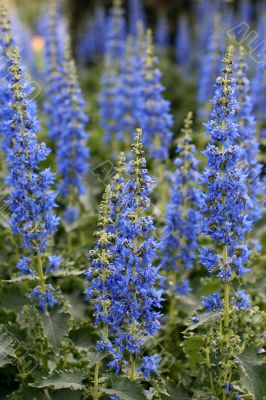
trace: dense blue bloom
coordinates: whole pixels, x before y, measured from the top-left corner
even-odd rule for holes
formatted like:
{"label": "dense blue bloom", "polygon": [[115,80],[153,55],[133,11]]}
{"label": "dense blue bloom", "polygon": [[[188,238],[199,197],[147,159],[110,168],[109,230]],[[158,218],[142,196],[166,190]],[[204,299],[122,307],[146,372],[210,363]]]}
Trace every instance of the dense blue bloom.
{"label": "dense blue bloom", "polygon": [[[105,327],[102,339],[101,347],[109,351],[111,341],[113,360],[108,364],[118,373],[124,364],[135,359],[139,353],[143,344],[143,338],[154,334],[159,328],[161,291],[157,290],[155,284],[159,278],[158,267],[154,266],[155,252],[157,245],[153,237],[154,228],[152,218],[147,215],[150,203],[151,180],[147,174],[146,165],[140,140],[140,132],[139,130],[133,148],[134,158],[130,163],[128,169],[128,177],[125,181],[122,176],[123,172],[123,154],[120,159],[120,166],[116,173],[114,185],[122,185],[119,190],[122,190],[121,202],[114,198],[114,192],[107,187],[100,210],[99,229],[96,233],[98,240],[94,249],[90,254],[92,264],[86,273],[91,285],[86,291],[87,299],[93,299],[95,303],[95,318],[96,324],[102,323]],[[110,343],[105,333],[108,325]]]}
{"label": "dense blue bloom", "polygon": [[63,198],[68,197],[68,206],[75,206],[79,197],[86,192],[85,179],[85,175],[88,171],[89,150],[86,144],[88,137],[86,130],[86,126],[88,118],[85,112],[86,105],[81,92],[74,62],[67,53],[63,63],[63,68],[62,79],[66,82],[66,86],[61,95],[61,104],[58,110],[61,116],[61,124],[60,122],[61,133],[56,142],[57,148],[57,152],[56,156],[58,172],[60,177],[59,188],[59,193]]}
{"label": "dense blue bloom", "polygon": [[136,51],[133,47],[133,41],[131,37],[128,37],[126,47],[126,52],[121,65],[120,71],[117,77],[116,95],[113,102],[114,112],[114,118],[116,122],[116,138],[123,143],[131,143],[132,136],[135,128],[136,128],[135,108],[136,102],[136,81],[135,64],[134,60],[136,56]]}
{"label": "dense blue bloom", "polygon": [[109,143],[114,137],[119,130],[119,121],[116,120],[116,109],[114,105],[118,91],[117,87],[118,83],[118,77],[125,52],[126,34],[126,26],[124,12],[121,6],[121,0],[115,0],[109,17],[108,18],[106,38],[105,61],[104,71],[101,80],[101,87],[99,101],[101,125],[104,131],[104,140]]}
{"label": "dense blue bloom", "polygon": [[106,21],[105,10],[102,6],[98,5],[95,9],[92,17],[89,19],[84,31],[80,37],[78,42],[78,46],[77,51],[79,60],[85,65],[89,62],[93,61],[97,55],[103,54],[105,49],[106,25]]}
{"label": "dense blue bloom", "polygon": [[168,20],[166,14],[161,14],[159,15],[157,23],[155,30],[155,42],[158,47],[160,51],[165,51],[168,46],[169,46],[170,42],[169,27]]}
{"label": "dense blue bloom", "polygon": [[64,216],[67,223],[72,223],[79,215],[78,209],[80,196],[86,192],[86,186],[84,182],[88,168],[89,150],[86,143],[88,138],[86,130],[86,126],[88,118],[85,112],[86,104],[83,98],[79,85],[74,61],[71,59],[70,52],[66,49],[65,40],[59,38],[58,42],[54,43],[58,27],[55,23],[56,12],[53,9],[48,20],[48,26],[46,34],[45,56],[46,64],[47,92],[47,98],[45,110],[49,118],[47,123],[49,134],[55,143],[56,149],[56,157],[59,180],[58,189],[66,208]]}
{"label": "dense blue bloom", "polygon": [[[219,30],[215,23],[212,30],[212,31],[208,33],[209,36],[206,43],[207,43],[206,52],[205,54],[201,55],[200,60],[199,76],[198,97],[198,101],[200,106],[199,113],[199,117],[206,117],[208,108],[208,100],[212,97],[214,92],[213,85],[218,74],[219,70],[219,63],[220,57],[223,51],[223,44],[221,44],[219,34]],[[204,48],[206,45],[204,43]]]}
{"label": "dense blue bloom", "polygon": [[[56,231],[59,220],[54,213],[56,195],[50,190],[55,178],[49,168],[41,170],[40,165],[47,157],[50,151],[44,143],[39,144],[37,140],[37,134],[40,128],[36,113],[36,105],[30,97],[31,93],[31,88],[24,77],[24,71],[20,65],[19,50],[11,45],[5,54],[9,68],[5,77],[9,92],[8,114],[10,119],[4,121],[4,134],[6,135],[5,152],[8,171],[6,182],[10,189],[10,193],[7,202],[11,216],[10,225],[14,234],[19,234],[22,239],[22,246],[31,255],[20,259],[17,266],[22,273],[37,275],[42,283],[42,287],[33,289],[32,295],[38,298],[40,308],[43,309],[44,301],[53,308],[54,302],[50,286],[45,286],[42,275],[35,266],[37,257],[40,266],[44,250],[47,246],[47,242],[52,235]],[[6,19],[8,33],[9,23]]]}
{"label": "dense blue bloom", "polygon": [[191,69],[192,53],[192,48],[190,32],[189,23],[187,15],[182,15],[178,22],[176,34],[175,46],[176,54],[176,59],[177,63],[180,67],[183,75],[187,77]]}
{"label": "dense blue bloom", "polygon": [[265,192],[265,186],[260,177],[262,167],[257,160],[259,149],[259,145],[256,139],[256,121],[253,112],[253,102],[251,96],[251,87],[250,82],[247,76],[248,72],[248,67],[243,58],[244,56],[243,51],[245,50],[241,49],[238,64],[236,67],[236,76],[237,88],[236,92],[238,103],[236,111],[236,117],[239,127],[239,144],[243,150],[242,155],[241,166],[246,177],[249,191],[249,196],[251,197],[250,206],[250,210],[248,216],[251,221],[256,222],[261,216],[262,212],[262,208],[257,197]]}
{"label": "dense blue bloom", "polygon": [[[207,159],[207,165],[202,175],[202,184],[206,190],[202,197],[201,209],[202,215],[201,232],[211,238],[214,244],[213,248],[207,247],[201,250],[200,257],[202,264],[206,267],[210,274],[214,274],[224,282],[230,281],[237,276],[241,276],[249,271],[247,267],[250,251],[243,242],[246,232],[250,229],[251,223],[247,217],[250,201],[246,184],[246,178],[239,167],[243,152],[237,143],[239,139],[239,129],[236,119],[236,111],[238,104],[236,100],[237,87],[236,82],[231,76],[232,72],[231,66],[232,62],[232,49],[230,48],[224,59],[223,77],[219,77],[216,82],[216,90],[213,99],[213,110],[210,115],[210,119],[206,125],[207,133],[210,137],[210,142],[205,152]],[[223,249],[221,253],[218,248]]]}
{"label": "dense blue bloom", "polygon": [[206,310],[207,312],[214,311],[219,311],[222,309],[223,305],[220,293],[215,293],[217,294],[212,294],[208,296],[203,296],[203,300],[202,304]]}
{"label": "dense blue bloom", "polygon": [[[185,294],[191,290],[187,280],[183,281],[187,275],[187,271],[193,267],[196,255],[196,250],[198,246],[197,238],[198,232],[198,226],[200,218],[199,209],[200,193],[197,185],[199,182],[198,163],[196,157],[196,149],[192,142],[191,136],[192,132],[191,128],[192,122],[192,113],[188,113],[182,131],[185,135],[177,147],[175,163],[176,170],[171,177],[171,182],[170,199],[166,211],[166,224],[164,228],[160,247],[161,253],[161,269],[164,271],[170,271],[175,274],[176,284],[176,291],[180,294]],[[181,281],[179,285],[177,281]]]}
{"label": "dense blue bloom", "polygon": [[143,142],[148,152],[150,157],[159,160],[163,160],[168,158],[168,152],[172,137],[171,127],[173,123],[171,114],[170,113],[170,103],[163,98],[162,93],[164,89],[161,83],[161,73],[158,67],[158,60],[154,53],[154,47],[152,41],[152,34],[150,30],[148,30],[146,48],[146,53],[142,60],[142,64],[139,71],[140,77],[139,75],[140,82],[137,95],[136,114],[138,125],[143,129]]}
{"label": "dense blue bloom", "polygon": [[138,36],[137,35],[137,26],[139,22],[142,22],[145,26],[145,16],[143,8],[142,0],[129,0],[129,33],[134,37]]}

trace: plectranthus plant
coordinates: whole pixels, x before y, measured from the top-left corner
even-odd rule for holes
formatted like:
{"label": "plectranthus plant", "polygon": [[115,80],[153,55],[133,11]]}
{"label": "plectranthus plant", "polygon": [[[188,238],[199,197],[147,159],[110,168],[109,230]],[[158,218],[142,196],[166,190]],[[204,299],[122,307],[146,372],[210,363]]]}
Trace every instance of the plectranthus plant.
{"label": "plectranthus plant", "polygon": [[239,51],[238,61],[236,67],[236,81],[237,85],[236,92],[238,104],[236,110],[236,117],[239,128],[239,144],[242,150],[241,167],[245,176],[250,198],[251,199],[250,203],[249,220],[254,223],[261,218],[263,210],[262,203],[262,197],[265,192],[265,184],[261,179],[262,166],[258,161],[259,144],[256,137],[256,120],[254,114],[254,109],[250,82],[248,76],[249,68],[244,58],[245,54],[245,50],[241,47]]}
{"label": "plectranthus plant", "polygon": [[104,70],[101,79],[101,86],[99,100],[99,109],[101,125],[104,131],[104,140],[106,143],[115,142],[116,134],[119,130],[119,122],[115,118],[114,111],[115,113],[114,103],[117,92],[118,77],[121,67],[121,63],[125,53],[126,33],[126,24],[123,10],[121,6],[121,0],[114,0],[110,15],[107,20],[107,27],[106,40],[105,53]]}
{"label": "plectranthus plant", "polygon": [[159,51],[164,52],[165,52],[168,46],[169,46],[170,40],[169,28],[168,24],[167,15],[164,13],[160,13],[158,17],[157,26],[156,24],[155,33],[155,42],[158,47]]}
{"label": "plectranthus plant", "polygon": [[175,52],[177,64],[179,65],[182,75],[188,77],[191,70],[192,54],[192,50],[191,35],[189,27],[189,23],[187,15],[182,15],[178,21],[176,33],[175,46]]}
{"label": "plectranthus plant", "polygon": [[142,0],[129,0],[129,34],[134,37],[136,37],[138,31],[137,26],[139,22],[141,22],[145,25],[146,20],[145,15],[143,8]]}
{"label": "plectranthus plant", "polygon": [[56,141],[56,155],[57,167],[59,178],[59,195],[65,206],[64,219],[69,225],[78,219],[80,208],[80,199],[82,195],[86,193],[87,189],[85,182],[85,178],[89,168],[88,162],[89,158],[89,149],[87,145],[88,135],[86,131],[86,126],[88,118],[85,112],[86,105],[79,85],[75,63],[70,54],[70,50],[66,50],[62,66],[62,79],[65,83],[61,93],[60,92],[61,103],[58,107],[58,111],[61,116],[60,128],[61,132]]}
{"label": "plectranthus plant", "polygon": [[59,4],[52,0],[50,0],[48,4],[48,10],[46,10],[47,14],[43,22],[42,20],[43,26],[44,48],[44,69],[45,89],[46,99],[44,103],[44,111],[47,117],[46,123],[48,128],[48,133],[52,140],[56,141],[59,137],[61,133],[60,125],[61,117],[58,108],[61,103],[61,93],[64,88],[66,83],[62,78],[62,65],[66,42],[65,35],[59,34],[64,28],[59,29],[59,26],[62,25],[62,21],[60,17],[60,12],[58,8]]}
{"label": "plectranthus plant", "polygon": [[138,125],[143,129],[143,143],[147,150],[149,157],[161,161],[168,159],[169,149],[173,135],[171,129],[173,123],[170,111],[170,103],[163,98],[163,94],[164,88],[161,83],[161,78],[162,74],[158,68],[159,62],[155,55],[152,34],[151,30],[148,29],[146,39],[146,49],[145,54],[142,60],[142,66],[140,70],[140,85],[137,92],[137,106],[136,113]]}
{"label": "plectranthus plant", "polygon": [[215,79],[218,74],[219,70],[219,61],[223,51],[224,51],[219,34],[219,28],[220,22],[217,16],[213,22],[213,26],[208,38],[206,52],[201,58],[199,69],[198,98],[199,105],[198,116],[201,118],[206,118],[210,107],[209,100],[212,96],[214,92],[213,86]]}
{"label": "plectranthus plant", "polygon": [[100,229],[97,235],[99,240],[93,253],[94,266],[87,271],[87,277],[90,281],[90,286],[86,293],[88,299],[94,299],[97,305],[96,312],[96,324],[100,321],[105,327],[103,331],[102,341],[98,342],[98,350],[105,350],[112,354],[112,360],[107,364],[118,373],[122,370],[134,381],[140,373],[149,380],[155,371],[160,359],[154,354],[142,356],[144,339],[156,333],[159,328],[159,324],[161,301],[161,291],[156,288],[156,283],[159,278],[158,268],[155,264],[155,252],[157,245],[153,236],[155,230],[152,219],[149,214],[150,202],[151,182],[146,169],[146,162],[143,156],[143,146],[141,142],[141,130],[137,130],[133,151],[134,158],[129,164],[126,180],[123,176],[123,155],[121,155],[113,185],[122,193],[121,201],[117,204],[113,197],[111,189],[107,188],[101,210],[100,221]]}
{"label": "plectranthus plant", "polygon": [[116,121],[119,121],[119,125],[117,122],[117,130],[116,135],[119,141],[121,141],[126,149],[130,147],[129,143],[131,143],[133,134],[136,127],[135,109],[136,99],[136,73],[134,69],[135,67],[135,59],[137,56],[132,37],[128,36],[126,44],[126,48],[125,55],[122,61],[120,71],[117,77],[117,85],[116,96],[113,103],[114,111],[114,117]]}
{"label": "plectranthus plant", "polygon": [[212,278],[216,277],[220,284],[219,291],[203,297],[202,303],[207,312],[212,311],[218,313],[218,321],[215,327],[208,332],[205,344],[206,364],[208,373],[205,377],[208,381],[206,393],[214,399],[227,399],[238,398],[243,391],[239,386],[240,382],[239,367],[237,356],[244,350],[248,335],[245,331],[238,331],[239,319],[245,318],[250,307],[250,298],[241,287],[241,279],[249,270],[248,265],[250,252],[245,241],[246,234],[250,230],[252,222],[248,220],[248,215],[250,204],[246,179],[239,167],[241,160],[242,151],[237,142],[239,138],[239,127],[236,120],[237,98],[237,85],[235,80],[232,76],[232,58],[233,48],[229,47],[223,61],[222,76],[216,79],[216,88],[212,103],[213,108],[206,126],[206,131],[210,141],[204,153],[207,159],[207,165],[204,170],[201,178],[204,191],[201,206],[202,219],[200,229],[201,233],[210,239],[210,244],[200,248],[200,262],[206,269]]}
{"label": "plectranthus plant", "polygon": [[166,278],[163,284],[167,284],[170,300],[169,321],[176,324],[177,296],[185,296],[192,290],[189,281],[189,274],[191,270],[195,265],[196,256],[198,245],[198,227],[200,219],[199,207],[200,201],[199,181],[198,162],[196,156],[197,151],[195,147],[192,143],[192,114],[190,111],[184,121],[184,128],[181,130],[184,136],[176,148],[175,169],[171,176],[171,180],[170,199],[166,207],[165,226],[163,230],[160,246],[161,258],[161,272]]}
{"label": "plectranthus plant", "polygon": [[30,88],[23,75],[23,71],[20,65],[19,50],[15,47],[11,47],[6,55],[9,59],[9,66],[6,78],[10,92],[9,112],[10,118],[4,134],[9,136],[9,147],[6,157],[6,161],[8,168],[8,175],[6,181],[11,190],[8,200],[8,205],[11,216],[10,223],[13,233],[21,237],[24,254],[17,265],[21,273],[30,276],[39,281],[39,285],[32,290],[31,296],[36,299],[41,310],[45,311],[48,307],[53,308],[57,302],[52,285],[46,283],[46,275],[51,271],[59,268],[61,258],[51,255],[47,257],[46,250],[49,240],[57,228],[59,220],[54,213],[56,195],[51,190],[51,186],[54,182],[54,177],[49,168],[41,170],[40,165],[47,157],[50,151],[44,143],[39,144],[36,135],[40,128],[36,113],[36,108],[30,97]]}

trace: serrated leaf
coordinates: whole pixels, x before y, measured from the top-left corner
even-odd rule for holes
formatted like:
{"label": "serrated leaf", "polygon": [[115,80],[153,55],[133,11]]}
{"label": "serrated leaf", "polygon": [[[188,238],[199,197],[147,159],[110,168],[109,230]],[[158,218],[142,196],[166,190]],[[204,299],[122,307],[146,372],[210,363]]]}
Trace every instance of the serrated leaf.
{"label": "serrated leaf", "polygon": [[191,336],[193,337],[189,337],[184,343],[184,350],[188,358],[189,363],[192,368],[197,364],[200,359],[201,355],[200,356],[199,350],[202,346],[203,345],[203,341],[202,337],[198,336]]}
{"label": "serrated leaf", "polygon": [[266,364],[262,357],[256,354],[256,350],[252,348],[247,348],[238,358],[243,371],[245,375],[241,378],[241,382],[246,388],[254,397],[255,400],[263,400],[266,395]]}
{"label": "serrated leaf", "polygon": [[88,354],[88,358],[89,362],[88,364],[88,368],[91,368],[97,364],[95,363],[97,363],[103,360],[106,356],[106,354],[104,353],[93,351],[93,349],[89,349]]}
{"label": "serrated leaf", "polygon": [[128,379],[117,379],[119,378],[112,380],[112,388],[106,388],[102,389],[104,393],[108,394],[109,395],[113,395],[118,396],[120,400],[144,400],[146,399],[144,394],[143,393],[143,389],[135,382],[133,382]]}
{"label": "serrated leaf", "polygon": [[199,321],[196,323],[192,323],[188,326],[184,332],[188,331],[193,330],[205,324],[214,322],[219,319],[220,314],[219,313],[215,313],[209,312],[211,313],[206,313],[202,315],[199,317]]}
{"label": "serrated leaf", "polygon": [[162,400],[191,400],[191,397],[186,393],[184,391],[180,386],[176,386],[174,383],[170,383],[167,385],[167,389],[168,395],[162,395]]}
{"label": "serrated leaf", "polygon": [[0,367],[2,367],[8,364],[12,363],[12,358],[16,357],[15,351],[15,347],[13,339],[11,335],[7,332],[4,329],[0,328]]}
{"label": "serrated leaf", "polygon": [[58,353],[59,350],[64,339],[67,335],[69,331],[70,327],[70,323],[71,317],[69,313],[64,312],[60,312],[48,312],[41,314],[41,317],[45,336],[47,337],[49,345]]}
{"label": "serrated leaf", "polygon": [[73,276],[79,276],[84,274],[85,272],[85,270],[71,269],[60,269],[56,271],[53,271],[50,276],[62,278],[64,277]]}
{"label": "serrated leaf", "polygon": [[75,369],[75,370],[60,371],[54,370],[49,376],[45,377],[40,381],[35,382],[29,385],[36,388],[50,388],[56,390],[65,389],[78,390],[82,390],[83,387],[82,382],[86,377],[86,373],[83,371]]}

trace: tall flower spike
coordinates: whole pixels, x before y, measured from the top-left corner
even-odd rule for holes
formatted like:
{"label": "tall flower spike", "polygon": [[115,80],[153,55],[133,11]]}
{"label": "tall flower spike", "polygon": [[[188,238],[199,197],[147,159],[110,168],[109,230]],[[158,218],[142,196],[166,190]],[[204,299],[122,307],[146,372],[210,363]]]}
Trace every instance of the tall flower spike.
{"label": "tall flower spike", "polygon": [[161,78],[161,73],[158,67],[158,60],[154,54],[154,49],[152,37],[152,32],[148,29],[146,40],[146,53],[144,59],[142,59],[142,65],[140,69],[140,83],[137,94],[137,106],[136,113],[138,125],[143,129],[143,142],[147,150],[150,157],[159,160],[164,160],[168,158],[168,153],[172,138],[171,128],[173,123],[171,114],[170,113],[170,103],[163,98],[162,93],[164,89],[160,82]]}
{"label": "tall flower spike", "polygon": [[54,0],[50,0],[48,4],[48,12],[44,22],[44,72],[46,97],[44,105],[44,110],[47,117],[47,121],[48,133],[51,138],[56,141],[59,137],[61,133],[60,123],[61,119],[61,115],[58,111],[61,103],[61,93],[67,83],[62,80],[62,69],[63,55],[65,48],[65,37],[58,32],[64,28],[59,29],[62,19],[59,14],[58,5]]}
{"label": "tall flower spike", "polygon": [[[160,314],[158,310],[161,300],[161,291],[156,289],[156,282],[159,278],[158,269],[154,264],[156,244],[153,236],[154,228],[152,219],[148,214],[150,203],[151,182],[146,169],[146,162],[143,156],[143,146],[141,142],[141,132],[139,128],[133,147],[134,158],[129,165],[128,172],[129,180],[124,184],[122,209],[117,229],[117,245],[118,257],[115,261],[119,275],[119,280],[116,284],[116,291],[115,295],[116,309],[117,333],[115,339],[114,360],[109,364],[118,371],[122,363],[130,361],[131,365],[131,379],[135,379],[135,362],[143,345],[143,338],[154,334],[159,328],[159,320]],[[140,367],[140,371],[148,376],[148,360],[143,360],[146,366]]]}
{"label": "tall flower spike", "polygon": [[217,16],[215,18],[212,29],[207,40],[208,45],[207,46],[206,52],[201,58],[199,74],[198,101],[200,105],[199,110],[199,117],[203,118],[207,116],[209,109],[208,103],[209,99],[213,96],[214,91],[213,84],[219,72],[219,61],[221,56],[224,49],[220,42],[221,40],[219,36],[219,28],[220,22]]}
{"label": "tall flower spike", "polygon": [[[232,386],[232,395],[236,393],[232,381],[232,354],[236,355],[243,351],[243,342],[241,336],[235,343],[233,338],[237,336],[234,331],[235,323],[233,319],[240,311],[244,312],[250,305],[249,298],[239,286],[243,275],[250,270],[247,267],[250,251],[244,241],[247,233],[250,228],[250,223],[247,218],[250,207],[250,201],[246,184],[246,179],[239,165],[242,160],[242,151],[237,143],[239,139],[239,128],[236,122],[236,111],[238,104],[236,100],[237,90],[236,80],[232,78],[232,47],[229,47],[223,61],[223,76],[216,79],[216,89],[213,101],[213,109],[206,127],[207,133],[210,137],[210,141],[205,152],[207,159],[207,165],[202,175],[202,183],[206,191],[203,196],[201,208],[202,216],[201,232],[209,237],[212,242],[210,246],[203,247],[200,252],[200,260],[210,274],[221,280],[221,292],[215,293],[203,298],[203,305],[207,311],[214,310],[220,312],[220,329],[211,346],[215,347],[218,339],[219,345],[223,346],[224,352],[220,350],[219,361],[216,365],[219,375],[217,388],[211,390],[217,394],[217,398],[226,398],[226,392],[228,385]],[[221,373],[220,365],[224,366]],[[212,358],[217,350],[213,351]]]}
{"label": "tall flower spike", "polygon": [[127,40],[125,57],[124,58],[121,65],[121,69],[117,77],[117,88],[113,106],[114,108],[114,117],[117,122],[117,130],[116,135],[119,141],[126,143],[131,143],[132,136],[135,128],[136,128],[136,121],[134,109],[135,109],[136,97],[136,74],[134,62],[134,58],[136,57],[135,50],[133,47],[133,39],[129,36]]}
{"label": "tall flower spike", "polygon": [[168,18],[167,20],[167,15],[163,13],[162,12],[159,16],[156,27],[155,32],[155,42],[161,52],[165,52],[170,43],[169,29]]}
{"label": "tall flower spike", "polygon": [[101,87],[99,100],[100,116],[101,125],[104,131],[104,138],[105,142],[110,143],[114,139],[116,134],[119,130],[119,121],[116,121],[114,104],[117,94],[118,77],[120,70],[122,61],[124,56],[125,48],[126,33],[124,12],[121,6],[121,0],[114,0],[110,16],[109,15],[107,26],[107,32],[105,54],[105,60],[104,71],[101,80]]}
{"label": "tall flower spike", "polygon": [[129,0],[129,34],[136,38],[138,29],[137,28],[138,23],[141,22],[145,25],[145,16],[143,8],[142,0]]}
{"label": "tall flower spike", "polygon": [[199,182],[198,163],[196,157],[196,150],[191,138],[192,132],[192,113],[189,112],[184,122],[184,128],[181,130],[184,136],[177,147],[175,163],[176,170],[171,177],[171,183],[170,200],[167,206],[166,218],[166,224],[162,235],[162,239],[160,247],[161,253],[161,271],[168,271],[170,284],[179,295],[184,295],[191,291],[188,280],[188,272],[194,265],[198,244],[197,240],[200,217],[199,211],[200,193],[197,185]]}
{"label": "tall flower spike", "polygon": [[[32,295],[37,298],[40,307],[43,311],[48,304],[52,308],[57,302],[53,294],[53,289],[51,285],[46,285],[43,267],[43,252],[47,245],[48,240],[57,228],[59,221],[54,213],[55,201],[55,193],[51,192],[50,188],[54,181],[54,177],[49,168],[40,172],[40,165],[46,158],[50,151],[44,143],[38,144],[36,134],[39,130],[39,125],[36,113],[36,106],[30,98],[31,92],[29,84],[25,81],[23,70],[20,65],[19,50],[15,47],[11,47],[5,56],[9,59],[9,68],[6,77],[10,93],[9,113],[10,117],[6,133],[10,138],[6,159],[8,167],[7,185],[12,189],[7,202],[11,215],[10,224],[14,233],[22,236],[24,249],[28,251],[31,257],[23,257],[18,264],[19,271],[39,277],[40,285],[33,290]],[[49,270],[50,260],[47,261]]]}
{"label": "tall flower spike", "polygon": [[89,287],[85,292],[87,300],[93,301],[95,310],[94,313],[96,325],[102,325],[103,329],[101,339],[97,345],[100,351],[105,347],[107,351],[110,347],[108,340],[108,333],[109,327],[112,327],[114,322],[112,311],[114,307],[114,302],[113,293],[114,289],[113,285],[117,276],[116,270],[113,261],[115,257],[114,247],[115,241],[115,235],[113,231],[114,223],[112,216],[113,210],[110,195],[110,187],[107,185],[100,208],[98,223],[98,229],[95,234],[97,241],[93,250],[90,252],[89,257],[91,264],[90,268],[86,271],[86,276],[90,283]]}
{"label": "tall flower spike", "polygon": [[262,216],[262,209],[259,197],[262,196],[265,190],[265,185],[262,181],[260,176],[262,167],[257,160],[259,148],[259,145],[256,139],[256,121],[253,112],[253,103],[251,95],[251,85],[247,75],[248,73],[248,66],[244,59],[244,49],[240,48],[238,63],[236,67],[236,81],[237,85],[236,94],[238,102],[238,105],[236,109],[236,117],[239,127],[239,144],[242,149],[242,155],[241,166],[243,170],[243,174],[247,177],[247,181],[249,193],[251,200],[250,205],[251,207],[248,215],[250,221],[255,222]]}
{"label": "tall flower spike", "polygon": [[188,19],[187,15],[184,15],[179,19],[177,27],[175,44],[176,54],[176,59],[177,63],[180,67],[183,76],[188,76],[191,68],[192,55],[191,42],[191,36]]}
{"label": "tall flower spike", "polygon": [[69,224],[78,218],[78,210],[80,196],[85,193],[87,189],[85,183],[85,175],[88,171],[89,148],[87,146],[88,136],[86,130],[86,126],[88,118],[85,112],[86,103],[83,98],[78,81],[75,64],[70,54],[70,50],[66,50],[62,68],[62,79],[65,83],[65,88],[61,94],[61,103],[58,110],[61,117],[60,127],[61,133],[56,143],[57,152],[56,156],[58,172],[60,177],[59,188],[59,193],[63,199],[67,198],[65,214],[65,219]]}

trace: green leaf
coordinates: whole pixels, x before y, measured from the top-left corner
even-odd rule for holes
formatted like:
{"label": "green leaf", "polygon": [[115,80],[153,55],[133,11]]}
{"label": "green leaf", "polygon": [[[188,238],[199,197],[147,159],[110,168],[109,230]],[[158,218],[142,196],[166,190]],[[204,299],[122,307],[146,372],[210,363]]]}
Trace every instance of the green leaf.
{"label": "green leaf", "polygon": [[255,400],[263,400],[264,396],[266,396],[266,364],[261,356],[256,354],[256,350],[253,348],[247,348],[238,358],[243,371],[244,375],[241,379],[242,385],[253,395]]}
{"label": "green leaf", "polygon": [[133,382],[126,378],[124,379],[118,378],[113,380],[112,381],[112,387],[111,389],[105,388],[102,389],[103,392],[109,395],[114,395],[118,396],[120,400],[144,400],[146,399],[143,393],[143,389],[135,382]]}
{"label": "green leaf", "polygon": [[8,364],[12,363],[12,358],[16,358],[15,349],[15,345],[13,339],[13,337],[6,331],[1,327],[0,328],[0,367],[2,367]]}
{"label": "green leaf", "polygon": [[54,370],[49,376],[45,377],[40,381],[35,382],[29,385],[36,388],[50,388],[55,390],[64,389],[78,390],[82,390],[83,387],[82,382],[86,377],[86,372],[76,369],[72,369],[74,370],[60,371]]}
{"label": "green leaf", "polygon": [[13,311],[19,314],[21,314],[22,309],[23,307],[27,302],[27,300],[25,296],[23,296],[20,290],[17,285],[13,285],[9,284],[11,285],[6,285],[1,296],[1,300],[0,305],[5,309]]}
{"label": "green leaf", "polygon": [[80,393],[77,391],[72,391],[68,389],[62,389],[64,390],[59,390],[54,394],[53,395],[53,400],[80,400]]}
{"label": "green leaf", "polygon": [[187,339],[184,343],[184,350],[188,358],[189,363],[192,368],[199,362],[201,356],[199,352],[199,350],[202,346],[203,344],[203,340],[201,336],[192,336]]}
{"label": "green leaf", "polygon": [[207,278],[209,279],[204,284],[200,291],[200,294],[204,296],[207,296],[213,293],[218,291],[220,289],[221,285],[221,280],[220,280],[216,278],[210,278],[212,279]]}
{"label": "green leaf", "polygon": [[213,323],[213,322],[217,321],[220,315],[219,313],[215,313],[209,312],[210,313],[206,313],[200,316],[199,317],[199,322],[195,323],[191,323],[184,332],[192,330],[194,330],[199,327],[205,324]]}
{"label": "green leaf", "polygon": [[180,386],[177,386],[173,383],[169,383],[167,386],[168,395],[162,395],[162,400],[191,400],[191,397],[187,395]]}
{"label": "green leaf", "polygon": [[48,312],[41,314],[41,317],[45,336],[47,337],[49,345],[53,348],[54,351],[58,353],[60,349],[62,343],[64,339],[67,335],[69,331],[70,327],[70,323],[71,317],[69,313],[64,312],[60,312]]}

